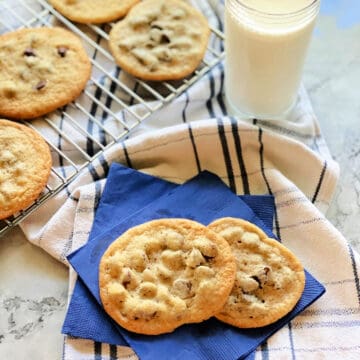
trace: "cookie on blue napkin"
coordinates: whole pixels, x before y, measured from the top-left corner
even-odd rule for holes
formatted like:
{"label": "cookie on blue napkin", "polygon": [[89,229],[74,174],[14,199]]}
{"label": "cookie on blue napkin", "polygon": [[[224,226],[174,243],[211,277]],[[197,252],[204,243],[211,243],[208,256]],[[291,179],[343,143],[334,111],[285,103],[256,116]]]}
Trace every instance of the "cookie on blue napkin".
{"label": "cookie on blue napkin", "polygon": [[200,223],[186,219],[167,218],[150,221],[130,229],[115,240],[108,248],[101,259],[99,267],[99,285],[101,302],[106,312],[120,325],[127,330],[142,334],[155,335],[171,332],[176,328],[184,324],[201,322],[213,316],[222,309],[234,285],[236,270],[235,258],[228,243],[224,238]]}
{"label": "cookie on blue napkin", "polygon": [[235,282],[230,295],[221,311],[215,315],[219,320],[240,328],[255,328],[268,325],[283,317],[293,309],[303,293],[305,282],[304,268],[294,254],[279,242],[274,239],[269,238],[253,224],[242,219],[229,217],[216,220],[207,227],[220,235],[228,242],[234,255],[237,269]]}

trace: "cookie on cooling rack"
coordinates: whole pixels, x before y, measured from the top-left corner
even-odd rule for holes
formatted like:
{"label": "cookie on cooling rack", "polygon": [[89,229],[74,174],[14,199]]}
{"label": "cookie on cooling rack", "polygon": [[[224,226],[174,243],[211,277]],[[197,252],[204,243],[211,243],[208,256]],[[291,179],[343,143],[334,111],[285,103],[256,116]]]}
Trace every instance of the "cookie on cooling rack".
{"label": "cookie on cooling rack", "polygon": [[254,328],[268,325],[283,317],[293,309],[303,293],[305,282],[304,268],[294,254],[276,240],[262,236],[262,231],[252,224],[241,219],[231,218],[222,218],[211,223],[208,228],[216,232],[228,241],[236,260],[237,266],[237,271],[235,283],[231,293],[223,309],[215,316],[222,321],[240,328]]}
{"label": "cookie on cooling rack", "polygon": [[31,205],[40,194],[44,188],[48,180],[52,164],[50,151],[48,146],[41,136],[36,132],[27,126],[8,120],[0,119],[0,219],[4,219]]}
{"label": "cookie on cooling rack", "polygon": [[73,21],[81,23],[89,23],[98,24],[113,21],[125,16],[131,7],[140,0],[48,0],[53,7],[66,17]]}
{"label": "cookie on cooling rack", "polygon": [[56,27],[52,28],[42,27],[43,28],[20,29],[0,36],[0,116],[18,119],[31,119],[45,114],[70,102],[80,95],[90,77],[91,69],[90,61],[79,39],[72,33],[64,29]]}
{"label": "cookie on cooling rack", "polygon": [[124,19],[118,22],[111,30],[109,42],[111,51],[118,65],[130,74],[141,79],[154,81],[175,80],[181,79],[192,73],[199,65],[204,56],[206,49],[210,32],[209,26],[206,18],[197,10],[183,1],[177,0],[147,0],[135,5]]}
{"label": "cookie on cooling rack", "polygon": [[184,219],[162,219],[148,222],[128,230],[110,245],[101,259],[99,270],[99,284],[101,300],[105,310],[115,321],[127,330],[144,334],[153,335],[170,332],[182,324],[200,322],[212,316],[222,308],[233,286],[235,275],[235,262],[229,246],[223,238],[199,223]]}

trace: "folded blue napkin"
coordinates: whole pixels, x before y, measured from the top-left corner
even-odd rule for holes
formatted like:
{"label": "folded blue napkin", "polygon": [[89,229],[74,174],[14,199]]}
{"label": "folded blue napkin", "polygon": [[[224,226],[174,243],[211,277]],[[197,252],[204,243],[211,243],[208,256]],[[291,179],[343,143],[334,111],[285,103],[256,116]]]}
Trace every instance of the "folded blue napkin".
{"label": "folded blue napkin", "polygon": [[[143,196],[147,197],[148,204],[134,205],[131,199],[131,192],[127,192],[127,201],[123,200],[124,204],[130,202],[127,209],[128,217],[122,215],[120,219],[115,214],[116,205],[123,202],[118,198],[119,192],[111,192],[111,186],[121,188],[117,172],[129,171],[128,181],[133,183],[134,171],[117,165],[111,169],[102,202],[97,213],[90,240],[84,247],[69,256],[69,260],[97,302],[89,302],[89,294],[84,290],[82,282],[78,283],[73,297],[75,306],[86,302],[91,304],[88,309],[98,309],[100,302],[98,284],[98,267],[101,256],[111,242],[128,228],[152,219],[167,217],[181,217],[193,219],[206,224],[217,218],[225,216],[241,217],[255,223],[263,229],[269,236],[273,236],[271,232],[244,201],[235,195],[215,176],[206,171],[183,185],[178,186],[160,181],[159,187],[154,185],[152,177],[144,176],[143,181],[152,183],[152,192],[138,196],[138,200],[143,201]],[[142,359],[233,359],[244,358],[262,342],[320,296],[324,292],[324,288],[307,272],[305,290],[301,299],[293,311],[285,317],[274,324],[258,329],[241,330],[222,323],[215,319],[211,319],[200,324],[183,325],[172,333],[159,336],[146,336],[130,333],[113,323],[107,327],[106,339],[100,340],[112,343],[124,344],[124,339]],[[77,314],[83,317],[87,328],[92,322],[92,310],[85,315],[78,310]],[[64,333],[71,333],[71,329],[67,332],[72,315],[76,315],[76,311],[72,311],[70,306],[68,316],[64,326]],[[109,201],[111,211],[107,211],[98,218],[98,213]],[[87,338],[99,332],[90,327]],[[114,339],[111,335],[116,332],[121,335]],[[135,193],[140,190],[139,185],[134,185]],[[72,321],[79,323],[79,318],[72,317]],[[102,233],[103,227],[112,228]],[[82,287],[83,293],[77,291],[78,286]],[[261,210],[261,205],[257,202],[257,208]],[[109,325],[108,318],[104,317]]]}
{"label": "folded blue napkin", "polygon": [[[122,219],[127,217],[178,186],[173,183],[145,174],[118,164],[113,164],[110,168],[106,185],[98,206],[88,241],[91,242],[104,232],[104,224],[110,228],[114,226]],[[116,329],[111,318],[107,315],[80,278],[76,282],[62,329],[62,333],[73,336],[105,343],[121,345],[128,345],[125,340]],[[239,196],[254,212],[263,222],[266,227],[271,229],[273,224],[274,202],[273,196],[267,195],[252,196],[248,195]]]}

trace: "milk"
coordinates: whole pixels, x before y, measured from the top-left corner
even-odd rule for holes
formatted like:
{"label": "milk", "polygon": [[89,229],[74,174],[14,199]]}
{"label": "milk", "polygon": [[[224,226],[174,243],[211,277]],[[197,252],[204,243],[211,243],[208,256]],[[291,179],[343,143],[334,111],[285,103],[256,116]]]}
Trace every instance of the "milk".
{"label": "milk", "polygon": [[240,0],[241,3],[246,6],[253,9],[270,14],[281,14],[292,13],[300,10],[310,5],[315,0]]}
{"label": "milk", "polygon": [[310,38],[314,27],[319,1],[309,0],[227,0],[225,10],[225,49],[226,53],[225,68],[225,89],[227,99],[234,111],[248,116],[260,118],[279,118],[295,103],[298,89],[300,84],[303,66]]}

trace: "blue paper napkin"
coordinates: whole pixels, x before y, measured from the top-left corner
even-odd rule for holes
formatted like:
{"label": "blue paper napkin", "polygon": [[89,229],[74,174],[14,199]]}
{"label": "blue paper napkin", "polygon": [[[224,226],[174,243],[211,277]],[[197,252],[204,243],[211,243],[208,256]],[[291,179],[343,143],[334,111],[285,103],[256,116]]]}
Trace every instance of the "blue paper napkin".
{"label": "blue paper napkin", "polygon": [[[114,226],[119,222],[150,203],[179,185],[172,183],[114,163],[110,168],[106,185],[99,203],[91,232],[87,241],[91,242],[104,231],[104,223],[108,229]],[[111,319],[103,310],[81,279],[76,282],[62,329],[62,333],[73,336],[111,344],[128,345],[124,339],[117,330]],[[264,223],[267,228],[272,229],[274,207],[274,201],[273,196],[267,195],[252,196],[248,195],[239,196]]]}
{"label": "blue paper napkin", "polygon": [[[99,304],[100,302],[98,284],[98,266],[101,256],[108,246],[116,237],[129,228],[150,219],[168,217],[181,217],[193,219],[206,224],[219,217],[228,216],[241,217],[255,223],[261,227],[271,236],[271,232],[246,204],[229,190],[217,177],[209,173],[203,173],[185,184],[171,189],[167,194],[162,196],[116,225],[110,230],[103,234],[95,235],[88,244],[69,257],[71,263]],[[321,295],[325,290],[314,278],[307,274],[306,286],[303,296],[293,311],[288,315],[274,324],[260,329],[250,330],[240,330],[219,322],[214,318],[200,324],[185,325],[177,329],[173,333],[154,337],[139,335],[128,332],[116,325],[113,325],[141,359],[236,359],[246,356],[268,337]]]}

